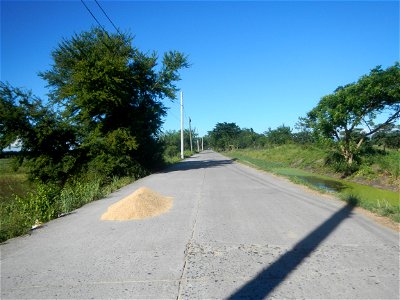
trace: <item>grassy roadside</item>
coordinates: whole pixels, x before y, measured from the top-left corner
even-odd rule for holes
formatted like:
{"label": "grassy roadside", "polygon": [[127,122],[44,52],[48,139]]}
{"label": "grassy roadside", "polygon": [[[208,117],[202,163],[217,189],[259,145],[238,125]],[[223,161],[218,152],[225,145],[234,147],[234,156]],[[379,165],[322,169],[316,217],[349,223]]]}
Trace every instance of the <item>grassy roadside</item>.
{"label": "grassy roadside", "polygon": [[[0,242],[27,233],[36,224],[43,223],[68,213],[90,202],[104,197],[116,190],[132,182],[138,178],[124,177],[115,177],[104,182],[104,179],[94,176],[89,176],[68,182],[62,189],[54,185],[34,183],[28,181],[27,170],[23,167],[16,170],[13,167],[13,159],[0,159]],[[171,157],[164,157],[165,167],[170,166],[182,160],[177,156]],[[190,157],[193,153],[185,150],[184,157]]]}
{"label": "grassy roadside", "polygon": [[[333,193],[343,200],[383,216],[388,217],[392,220],[398,223],[400,222],[400,205],[399,192],[380,188],[323,175],[332,171],[324,165],[323,154],[322,150],[313,148],[309,149],[291,145],[285,145],[274,149],[256,150],[240,150],[225,152],[224,155],[256,168],[289,178],[293,182],[305,185],[315,190],[326,193]],[[396,178],[386,180],[388,182],[396,182]]]}
{"label": "grassy roadside", "polygon": [[67,184],[61,189],[55,185],[34,183],[29,182],[27,178],[26,170],[22,168],[16,171],[12,167],[13,163],[12,159],[0,159],[0,243],[10,238],[27,233],[36,224],[43,223],[68,213],[90,202],[106,196],[112,192],[134,181],[136,178],[126,177],[119,178],[115,177],[105,182],[102,179],[95,176],[72,181]]}

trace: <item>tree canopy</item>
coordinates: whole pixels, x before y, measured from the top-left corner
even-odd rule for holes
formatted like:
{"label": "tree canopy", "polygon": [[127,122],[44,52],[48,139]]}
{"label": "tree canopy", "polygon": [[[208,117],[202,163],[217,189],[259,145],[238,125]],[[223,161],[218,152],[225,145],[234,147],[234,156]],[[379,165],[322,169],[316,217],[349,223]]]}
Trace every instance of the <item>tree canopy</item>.
{"label": "tree canopy", "polygon": [[238,148],[238,140],[241,130],[239,126],[235,123],[229,123],[225,122],[223,123],[217,123],[212,131],[208,132],[210,143],[214,148],[221,150],[226,150],[234,148]]}
{"label": "tree canopy", "polygon": [[[308,113],[306,118],[300,119],[303,124],[319,133],[320,135],[333,141],[337,145],[340,152],[349,165],[353,164],[354,156],[357,154],[366,138],[386,128],[397,121],[400,116],[400,66],[398,63],[384,70],[379,66],[371,70],[369,74],[361,77],[357,82],[338,87],[332,94],[322,97],[317,106]],[[385,117],[382,122],[376,124],[377,116]]]}
{"label": "tree canopy", "polygon": [[[0,139],[2,148],[14,138],[18,137],[22,140],[24,150],[37,167],[41,161],[55,169],[63,170],[67,178],[71,170],[70,166],[79,166],[77,173],[90,171],[108,176],[117,175],[132,175],[138,167],[148,169],[154,167],[161,159],[162,148],[157,138],[167,109],[163,102],[167,98],[174,100],[177,89],[175,83],[180,79],[179,70],[189,66],[185,55],[176,51],[171,51],[164,54],[160,65],[157,53],[146,54],[132,46],[132,36],[125,34],[109,34],[98,28],[83,32],[61,42],[52,53],[53,63],[50,69],[39,74],[46,81],[50,90],[48,105],[30,94],[2,83],[1,90],[1,114],[5,110],[14,112],[5,116],[0,125]],[[44,151],[33,141],[38,141],[41,136],[46,147],[52,148],[57,155],[48,156],[48,151]],[[59,180],[59,174],[50,178],[43,172],[37,176],[44,180]]]}

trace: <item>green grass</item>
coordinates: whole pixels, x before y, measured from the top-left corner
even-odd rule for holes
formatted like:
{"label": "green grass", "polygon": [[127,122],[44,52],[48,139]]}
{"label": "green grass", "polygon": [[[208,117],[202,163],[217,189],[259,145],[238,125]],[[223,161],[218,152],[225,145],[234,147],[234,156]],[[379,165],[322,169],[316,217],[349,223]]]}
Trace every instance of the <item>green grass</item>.
{"label": "green grass", "polygon": [[[138,178],[124,177],[120,178],[116,177],[106,180],[87,174],[81,178],[70,181],[62,187],[49,184],[29,183],[28,178],[27,171],[24,167],[17,170],[13,167],[14,163],[13,159],[0,159],[0,242],[4,241],[10,238],[24,234],[29,231],[34,223],[38,221],[43,223],[72,211],[92,201],[106,196],[112,192],[132,182]],[[166,165],[174,164],[182,160],[177,156],[175,157],[165,157],[165,161]],[[189,151],[185,151],[185,158],[194,154]]]}
{"label": "green grass", "polygon": [[14,171],[12,159],[0,159],[0,243],[10,238],[24,234],[28,232],[36,221],[43,223],[76,209],[87,203],[105,196],[118,189],[134,181],[134,178],[128,177],[119,178],[115,177],[109,180],[104,184],[100,178],[83,178],[71,181],[62,188],[48,184],[30,183],[24,167]]}
{"label": "green grass", "polygon": [[[322,166],[324,152],[318,149],[312,148],[302,148],[298,146],[290,145],[285,145],[273,149],[257,150],[240,150],[223,153],[231,158],[235,158],[241,162],[260,169],[279,175],[284,176],[296,183],[299,183],[322,192],[333,192],[329,188],[329,186],[335,187],[335,194],[341,199],[351,204],[359,206],[383,216],[387,216],[396,222],[400,223],[400,202],[399,193],[394,191],[383,189],[331,177],[325,175],[326,166]],[[392,159],[392,155],[387,155],[385,159]],[[320,183],[323,184],[321,189]],[[313,172],[308,171],[313,169]]]}
{"label": "green grass", "polygon": [[[177,163],[183,160],[181,159],[180,154],[180,153],[175,154],[177,155],[172,156],[168,155],[164,155],[163,157],[165,165],[164,167],[172,165]],[[184,158],[188,158],[195,154],[197,152],[192,152],[189,150],[185,150],[184,153]]]}
{"label": "green grass", "polygon": [[388,184],[397,185],[399,184],[398,180],[400,176],[400,151],[396,150],[386,150],[386,153],[377,153],[373,155],[367,155],[363,157],[363,162],[360,166],[359,170],[353,174],[352,178],[364,178],[367,180],[374,181],[378,177],[376,176],[382,174],[387,175]]}
{"label": "green grass", "polygon": [[19,168],[18,170],[14,170],[14,163],[13,159],[7,159],[3,158],[5,159],[0,159],[0,204],[5,204],[13,201],[16,195],[22,196],[31,191],[32,187],[28,180],[28,177],[24,168]]}

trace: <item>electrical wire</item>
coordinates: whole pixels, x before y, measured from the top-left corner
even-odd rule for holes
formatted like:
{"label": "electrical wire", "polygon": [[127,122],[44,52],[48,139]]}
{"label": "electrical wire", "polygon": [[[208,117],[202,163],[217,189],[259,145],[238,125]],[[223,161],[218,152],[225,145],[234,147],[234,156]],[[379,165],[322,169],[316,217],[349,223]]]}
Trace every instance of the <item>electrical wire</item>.
{"label": "electrical wire", "polygon": [[86,4],[85,3],[83,0],[81,0],[81,3],[84,5],[87,10],[97,23],[107,35],[108,35],[107,31],[105,29],[97,19]]}
{"label": "electrical wire", "polygon": [[118,33],[118,34],[122,36],[122,35],[118,29],[109,17],[105,11],[102,7],[98,2],[99,1],[95,0],[96,3],[103,13],[107,18],[114,28]]}

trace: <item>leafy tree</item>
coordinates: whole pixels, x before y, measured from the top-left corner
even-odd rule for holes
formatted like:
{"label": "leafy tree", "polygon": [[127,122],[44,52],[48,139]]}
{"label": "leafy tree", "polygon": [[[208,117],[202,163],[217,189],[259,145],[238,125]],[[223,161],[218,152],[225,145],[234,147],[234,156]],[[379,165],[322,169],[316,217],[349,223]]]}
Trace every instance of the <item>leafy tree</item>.
{"label": "leafy tree", "polygon": [[[334,142],[349,167],[351,167],[357,154],[358,154],[363,143],[368,137],[382,130],[391,124],[395,123],[400,117],[400,66],[397,62],[396,64],[384,70],[379,66],[371,70],[370,74],[362,76],[357,82],[336,89],[334,93],[323,97],[315,108],[308,113],[306,118],[302,118],[301,122],[308,127],[316,131],[324,137],[329,139]],[[384,122],[375,125],[376,117],[385,113],[386,117]]]}
{"label": "leafy tree", "polygon": [[[52,54],[54,62],[53,68],[40,74],[49,84],[52,102],[61,107],[63,111],[62,116],[78,128],[78,139],[84,156],[90,160],[95,159],[98,164],[91,164],[96,169],[101,170],[114,159],[118,157],[118,163],[115,167],[121,164],[125,166],[126,170],[139,164],[147,168],[152,168],[161,160],[162,148],[157,138],[167,110],[162,101],[166,98],[175,99],[176,87],[173,83],[180,79],[178,70],[188,66],[186,57],[180,52],[169,52],[164,55],[161,66],[157,67],[158,56],[154,53],[148,55],[132,47],[132,38],[128,35],[109,35],[97,27],[90,31],[75,35],[71,40],[64,40]],[[121,173],[114,168],[111,168],[110,173]]]}
{"label": "leafy tree", "polygon": [[315,137],[313,133],[309,131],[300,131],[292,134],[293,142],[299,144],[303,145],[312,144],[316,142],[316,141]]}
{"label": "leafy tree", "polygon": [[[42,180],[59,180],[62,172],[67,174],[76,168],[75,173],[91,172],[105,176],[122,175],[133,175],[143,168],[148,169],[155,167],[162,159],[162,145],[158,138],[167,109],[163,103],[164,99],[174,99],[177,89],[174,83],[179,80],[179,70],[188,66],[187,58],[180,52],[172,51],[165,53],[159,66],[157,53],[145,54],[132,46],[132,37],[128,35],[109,34],[98,28],[75,35],[70,39],[64,39],[52,53],[53,64],[50,70],[40,73],[41,77],[47,81],[50,92],[49,106],[43,106],[40,100],[18,90],[3,86],[1,114],[10,109],[13,113],[0,125],[2,145],[17,137],[22,138],[25,152],[33,161],[33,170],[45,169],[39,176]],[[46,178],[45,173],[51,174],[51,178]]]}
{"label": "leafy tree", "polygon": [[234,123],[229,123],[223,122],[225,123],[217,123],[214,129],[208,132],[210,145],[215,148],[221,150],[226,150],[234,148],[238,148],[239,144],[238,140],[241,133],[240,127]]}
{"label": "leafy tree", "polygon": [[[160,140],[164,148],[164,154],[170,157],[179,156],[180,156],[181,146],[181,131],[171,130],[165,132],[160,135]],[[189,130],[185,128],[184,133],[184,147],[185,151],[190,149]],[[193,133],[192,131],[192,136],[194,140],[197,138],[197,134],[194,129]]]}
{"label": "leafy tree", "polygon": [[74,128],[63,119],[49,107],[42,104],[41,100],[34,96],[30,93],[1,82],[0,87],[0,150],[2,150],[18,138],[22,141],[21,153],[28,159],[31,167],[31,177],[35,178],[39,178],[44,181],[51,180],[64,180],[72,172],[75,167],[74,163],[66,164],[69,159],[68,155],[77,145],[75,139],[75,135]]}
{"label": "leafy tree", "polygon": [[246,128],[242,128],[240,134],[238,138],[238,148],[253,148],[262,147],[264,144],[262,140],[263,135],[256,133],[252,128],[248,129]]}
{"label": "leafy tree", "polygon": [[291,141],[292,141],[292,131],[290,127],[283,124],[275,129],[272,130],[270,127],[267,132],[264,133],[267,138],[268,143],[271,144],[276,145],[280,145],[285,144]]}

